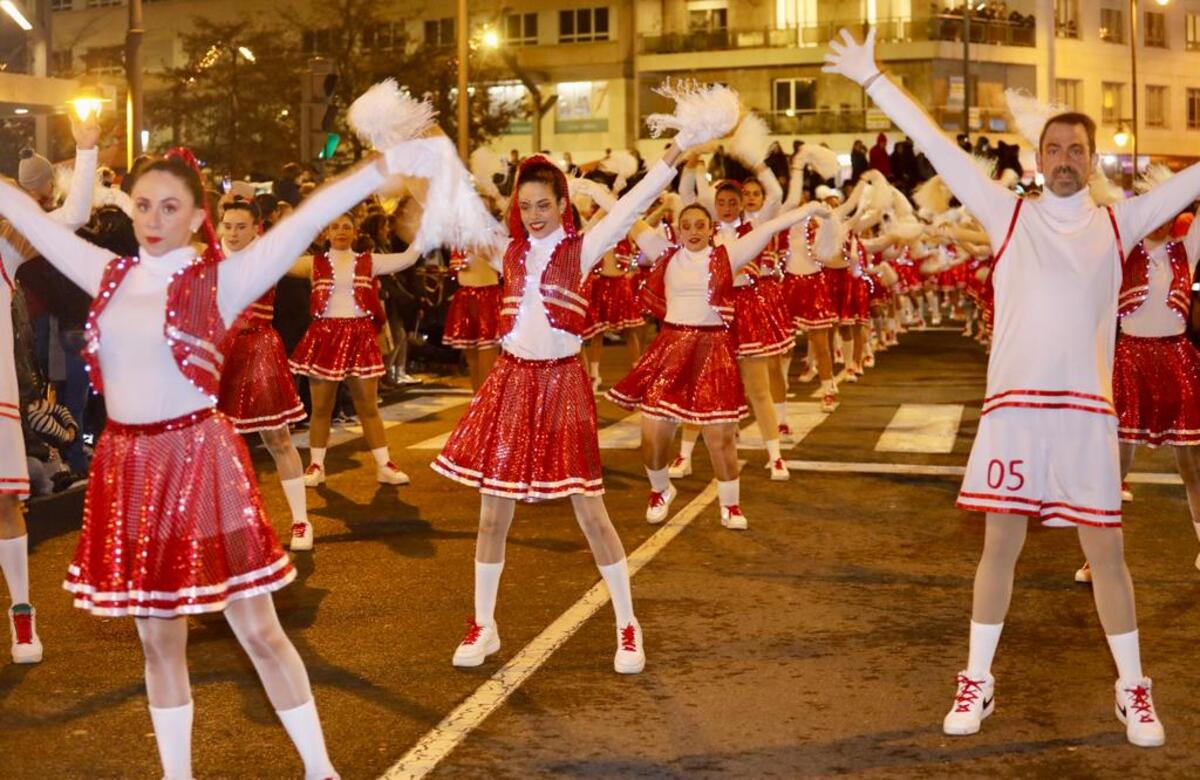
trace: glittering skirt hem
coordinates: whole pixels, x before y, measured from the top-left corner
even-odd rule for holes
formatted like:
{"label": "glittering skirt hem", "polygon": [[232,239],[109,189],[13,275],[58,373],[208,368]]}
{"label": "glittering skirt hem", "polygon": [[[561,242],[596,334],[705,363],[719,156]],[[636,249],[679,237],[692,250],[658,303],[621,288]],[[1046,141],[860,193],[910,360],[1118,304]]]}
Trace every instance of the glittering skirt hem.
{"label": "glittering skirt hem", "polygon": [[501,298],[501,286],[497,284],[477,287],[460,286],[453,296],[447,311],[442,340],[444,346],[460,349],[481,349],[494,347],[499,344],[499,317]]}
{"label": "glittering skirt hem", "polygon": [[375,327],[370,317],[340,318],[319,317],[313,320],[291,356],[290,367],[294,373],[329,381],[340,381],[349,376],[364,378],[381,377],[384,373],[383,360]]}
{"label": "glittering skirt hem", "polygon": [[1119,416],[1118,435],[1121,441],[1155,447],[1164,445],[1183,446],[1200,445],[1200,353],[1185,335],[1159,338],[1134,337],[1123,334],[1117,339],[1114,358],[1113,399]]}

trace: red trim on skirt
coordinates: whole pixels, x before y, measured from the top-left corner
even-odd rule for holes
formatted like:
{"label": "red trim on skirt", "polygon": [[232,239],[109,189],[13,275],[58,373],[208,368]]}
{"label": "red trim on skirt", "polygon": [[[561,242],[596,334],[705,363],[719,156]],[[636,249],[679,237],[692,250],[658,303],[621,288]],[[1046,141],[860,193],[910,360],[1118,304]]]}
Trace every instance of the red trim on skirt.
{"label": "red trim on skirt", "polygon": [[576,494],[596,496],[604,493],[598,441],[596,408],[591,384],[578,355],[547,361],[524,360],[502,351],[491,371],[431,467],[441,475],[478,489],[484,494],[525,501],[553,499]]}
{"label": "red trim on skirt", "polygon": [[349,376],[364,378],[381,377],[384,373],[383,359],[372,318],[366,316],[351,318],[331,318],[321,317],[313,319],[300,342],[295,349],[289,362],[292,372],[327,381],[340,381]]}
{"label": "red trim on skirt", "polygon": [[261,502],[248,451],[228,420],[210,408],[179,418],[146,425],[126,425],[109,420],[96,448],[85,499],[83,527],[63,588],[74,594],[74,605],[100,616],[170,617],[224,610],[229,601],[274,592],[294,580],[295,572],[277,540]]}
{"label": "red trim on skirt", "polygon": [[237,431],[243,434],[275,429],[305,419],[306,413],[296,390],[283,341],[270,324],[256,324],[232,333],[224,345],[225,361],[221,379],[218,408],[232,423]]}
{"label": "red trim on skirt", "polygon": [[749,414],[734,351],[733,337],[724,325],[690,326],[664,323],[645,353],[629,373],[606,393],[606,397],[623,408],[640,411],[650,417],[702,425],[737,422]]}
{"label": "red trim on skirt", "polygon": [[482,286],[460,286],[453,296],[448,309],[442,339],[443,345],[459,349],[484,349],[499,346],[499,314],[501,306],[501,284]]}
{"label": "red trim on skirt", "polygon": [[773,356],[790,352],[795,344],[794,330],[787,318],[781,299],[772,300],[761,292],[756,285],[734,287],[734,322],[733,327],[736,346],[736,355],[740,358]]}
{"label": "red trim on skirt", "polygon": [[824,270],[805,275],[786,274],[783,282],[784,294],[795,329],[818,329],[831,327],[837,324],[838,316],[831,299],[829,285]]}
{"label": "red trim on skirt", "polygon": [[1157,447],[1162,445],[1185,446],[1200,445],[1200,353],[1185,335],[1157,338],[1137,337],[1121,334],[1116,341],[1113,377],[1113,400],[1119,416],[1118,435],[1121,441]]}

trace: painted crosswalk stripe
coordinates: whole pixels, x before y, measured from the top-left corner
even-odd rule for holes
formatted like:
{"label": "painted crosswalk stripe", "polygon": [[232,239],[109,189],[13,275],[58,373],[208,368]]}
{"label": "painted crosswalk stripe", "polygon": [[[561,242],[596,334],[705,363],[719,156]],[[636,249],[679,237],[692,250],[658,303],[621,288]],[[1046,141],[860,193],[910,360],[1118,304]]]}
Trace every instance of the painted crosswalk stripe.
{"label": "painted crosswalk stripe", "polygon": [[601,429],[599,433],[599,445],[601,449],[635,449],[641,446],[641,413],[633,413]]}
{"label": "painted crosswalk stripe", "polygon": [[[782,445],[782,449],[790,449],[800,442],[830,415],[821,411],[819,404],[808,402],[787,402],[787,421],[793,433],[793,443]],[[765,448],[757,423],[753,421],[739,431],[738,448],[761,450]]]}
{"label": "painted crosswalk stripe", "polygon": [[949,453],[953,450],[964,407],[960,404],[901,404],[875,446],[876,452]]}
{"label": "painted crosswalk stripe", "polygon": [[[379,410],[386,430],[403,423],[409,422],[467,404],[470,399],[459,395],[423,395],[412,397],[383,407]],[[363,433],[361,426],[357,425],[335,427],[331,431],[328,446],[335,446],[361,437]],[[309,447],[309,435],[306,430],[293,435],[293,442],[297,448],[305,449]]]}

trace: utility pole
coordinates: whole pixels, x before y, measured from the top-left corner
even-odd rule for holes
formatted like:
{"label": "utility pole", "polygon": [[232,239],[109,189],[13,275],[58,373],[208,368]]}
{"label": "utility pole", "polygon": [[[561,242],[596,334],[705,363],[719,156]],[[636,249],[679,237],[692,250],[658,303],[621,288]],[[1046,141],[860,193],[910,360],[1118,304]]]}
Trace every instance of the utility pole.
{"label": "utility pole", "polygon": [[144,151],[142,143],[142,132],[144,125],[144,102],[141,45],[144,34],[143,23],[142,0],[129,0],[129,20],[125,46],[125,63],[127,83],[127,170],[132,168],[134,159]]}
{"label": "utility pole", "polygon": [[458,7],[456,31],[457,35],[458,79],[457,116],[457,142],[459,155],[465,162],[469,155],[469,116],[468,71],[469,49],[468,41],[469,27],[467,0],[458,0]]}
{"label": "utility pole", "polygon": [[963,132],[969,140],[970,130],[970,111],[971,99],[970,76],[970,54],[971,22],[973,13],[972,0],[963,4],[963,109],[962,124]]}
{"label": "utility pole", "polygon": [[[1129,0],[1132,95],[1132,132],[1133,140],[1132,177],[1136,180],[1138,173],[1138,155],[1140,134],[1138,112],[1137,57],[1138,21],[1138,10],[1136,0]],[[1120,113],[1120,107],[1118,107],[1118,116]]]}

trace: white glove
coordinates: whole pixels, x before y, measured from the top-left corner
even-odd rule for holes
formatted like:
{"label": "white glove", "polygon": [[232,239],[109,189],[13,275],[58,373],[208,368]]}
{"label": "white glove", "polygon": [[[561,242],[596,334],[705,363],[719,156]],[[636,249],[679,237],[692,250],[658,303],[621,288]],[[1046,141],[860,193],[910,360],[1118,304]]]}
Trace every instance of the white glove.
{"label": "white glove", "polygon": [[822,68],[823,72],[841,74],[860,85],[879,72],[875,59],[875,45],[876,31],[873,26],[862,44],[858,44],[852,34],[843,27],[838,36],[830,41],[829,50],[825,56],[825,64]]}

